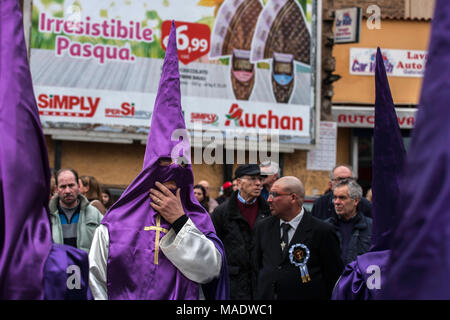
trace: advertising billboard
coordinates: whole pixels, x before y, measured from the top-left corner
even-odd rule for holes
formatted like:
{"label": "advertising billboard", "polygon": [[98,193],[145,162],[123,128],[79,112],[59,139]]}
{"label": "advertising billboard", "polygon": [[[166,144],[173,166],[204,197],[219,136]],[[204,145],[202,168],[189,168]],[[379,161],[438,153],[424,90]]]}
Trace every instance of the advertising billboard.
{"label": "advertising billboard", "polygon": [[189,130],[208,130],[232,133],[263,130],[279,137],[280,143],[294,145],[295,149],[310,148],[315,144],[320,98],[320,53],[320,13],[320,1],[305,0],[118,0],[33,0],[31,46],[31,69],[39,111],[44,127],[64,128],[64,124],[89,124],[95,126],[149,128],[172,19],[177,27],[177,44],[180,63],[180,79],[182,104],[186,125]]}

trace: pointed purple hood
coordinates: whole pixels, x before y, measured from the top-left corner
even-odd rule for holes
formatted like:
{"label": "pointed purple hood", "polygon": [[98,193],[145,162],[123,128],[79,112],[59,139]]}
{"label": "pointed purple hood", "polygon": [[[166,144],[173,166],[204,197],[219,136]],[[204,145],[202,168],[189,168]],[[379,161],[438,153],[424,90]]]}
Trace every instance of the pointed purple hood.
{"label": "pointed purple hood", "polygon": [[48,204],[50,189],[50,174],[46,147],[33,90],[24,37],[22,17],[19,1],[4,0],[0,2],[0,178],[0,299],[42,299],[44,295],[43,289],[44,265],[52,245],[50,226],[48,215]]}
{"label": "pointed purple hood", "polygon": [[394,237],[388,271],[388,280],[386,284],[386,298],[403,299],[450,299],[450,291],[448,287],[450,279],[450,115],[450,0],[438,0],[436,1],[427,61],[416,124],[413,133],[404,174],[401,181],[400,210],[404,214]]}
{"label": "pointed purple hood", "polygon": [[381,290],[376,288],[368,289],[367,280],[372,274],[371,267],[376,266],[380,268],[380,283],[385,283],[387,273],[386,269],[389,258],[392,238],[401,215],[397,208],[398,198],[400,194],[400,175],[403,169],[406,155],[400,130],[380,48],[377,48],[375,78],[376,97],[375,102],[375,117],[374,136],[372,194],[373,192],[372,211],[373,224],[372,228],[371,247],[369,252],[358,256],[356,260],[348,264],[335,287],[332,296],[332,300],[374,300],[380,298]]}
{"label": "pointed purple hood", "polygon": [[397,208],[397,204],[400,191],[399,182],[400,173],[402,172],[406,154],[396,113],[380,48],[377,48],[375,78],[376,93],[375,108],[374,145],[372,168],[373,172],[372,189],[373,196],[372,207],[373,227],[372,232],[371,247],[370,251],[378,251],[390,249],[390,242],[398,222],[400,215]]}
{"label": "pointed purple hood", "polygon": [[[198,285],[185,277],[164,255],[160,249],[158,265],[154,263],[156,237],[156,231],[144,227],[156,226],[158,214],[150,205],[149,190],[155,187],[155,181],[163,182],[174,180],[181,189],[180,194],[185,213],[193,221],[197,228],[213,241],[224,258],[222,244],[216,235],[210,216],[198,202],[193,193],[193,175],[190,160],[190,146],[188,140],[172,139],[172,134],[177,131],[183,133],[187,137],[181,106],[181,101],[175,26],[172,22],[160,83],[155,103],[142,171],[127,188],[121,197],[106,214],[101,222],[108,227],[110,242],[107,272],[108,298],[113,299],[198,299]],[[158,164],[158,159],[172,157],[175,163],[164,168]],[[183,156],[190,162],[183,168],[176,163],[179,156]],[[169,230],[172,226],[161,218],[161,227]],[[220,295],[215,298],[226,298]],[[160,233],[162,238],[166,233]]]}
{"label": "pointed purple hood", "polygon": [[[150,167],[161,157],[171,157],[172,152],[180,142],[172,139],[172,135],[175,130],[179,129],[186,130],[183,114],[181,107],[181,101],[178,53],[177,54],[176,40],[175,27],[173,22],[167,47],[161,76],[151,122],[150,130],[147,143],[143,169]],[[190,158],[189,154],[190,148],[189,143],[183,143],[186,158]],[[177,155],[181,155],[180,151]]]}

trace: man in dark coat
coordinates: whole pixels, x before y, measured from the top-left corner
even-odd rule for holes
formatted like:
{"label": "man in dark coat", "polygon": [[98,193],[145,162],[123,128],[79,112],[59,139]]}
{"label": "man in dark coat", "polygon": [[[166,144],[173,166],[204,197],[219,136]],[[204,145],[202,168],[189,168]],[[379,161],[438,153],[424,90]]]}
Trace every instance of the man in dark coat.
{"label": "man in dark coat", "polygon": [[270,213],[267,203],[261,195],[262,180],[259,166],[255,164],[244,164],[237,168],[235,174],[239,189],[233,193],[229,199],[217,207],[212,214],[212,218],[217,235],[223,243],[225,248],[227,262],[230,282],[230,298],[234,300],[241,299],[245,299],[249,300],[254,299],[255,284],[254,273],[254,267],[252,263],[253,237],[253,226],[260,220],[270,215]]}
{"label": "man in dark coat", "polygon": [[355,260],[357,256],[365,253],[369,251],[371,242],[372,224],[372,219],[365,216],[357,211],[357,206],[362,196],[362,189],[355,181],[350,179],[341,181],[336,184],[333,191],[334,195],[334,202],[336,215],[325,220],[327,222],[331,224],[335,227],[340,242],[342,259],[345,265]]}
{"label": "man in dark coat", "polygon": [[[335,216],[336,212],[334,207],[333,198],[333,193],[332,191],[336,183],[344,179],[354,179],[352,175],[352,167],[345,165],[338,165],[330,172],[329,190],[326,194],[318,198],[314,203],[311,213],[313,216],[322,220],[325,220],[331,217]],[[372,207],[371,203],[365,198],[361,198],[360,202],[358,204],[358,211],[367,217],[371,217],[371,213]]]}
{"label": "man in dark coat", "polygon": [[257,270],[257,299],[329,299],[333,288],[343,269],[338,238],[331,225],[311,216],[303,207],[303,201],[305,194],[304,186],[296,177],[288,176],[276,181],[270,191],[268,201],[272,216],[259,222],[255,228],[255,246],[254,257]]}

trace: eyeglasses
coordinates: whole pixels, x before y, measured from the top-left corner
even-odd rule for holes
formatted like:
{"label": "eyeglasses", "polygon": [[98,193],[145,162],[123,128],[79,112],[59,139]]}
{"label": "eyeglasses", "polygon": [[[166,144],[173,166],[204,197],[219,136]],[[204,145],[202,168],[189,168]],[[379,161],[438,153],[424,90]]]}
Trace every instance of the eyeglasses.
{"label": "eyeglasses", "polygon": [[274,192],[270,192],[268,193],[269,197],[276,198],[280,196],[287,195],[291,195],[292,193],[293,192],[289,193],[280,193]]}
{"label": "eyeglasses", "polygon": [[335,182],[340,182],[346,180],[355,180],[355,178],[353,177],[337,177],[331,180]]}
{"label": "eyeglasses", "polygon": [[244,176],[242,177],[241,178],[241,179],[245,179],[253,182],[259,181],[261,182],[264,178],[260,176]]}

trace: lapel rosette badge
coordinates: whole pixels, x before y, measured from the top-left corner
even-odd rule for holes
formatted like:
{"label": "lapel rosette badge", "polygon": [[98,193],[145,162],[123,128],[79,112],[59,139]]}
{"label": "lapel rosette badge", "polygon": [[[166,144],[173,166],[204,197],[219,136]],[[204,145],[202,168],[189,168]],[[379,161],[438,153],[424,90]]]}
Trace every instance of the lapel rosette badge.
{"label": "lapel rosette badge", "polygon": [[302,281],[304,283],[311,281],[311,280],[307,267],[307,262],[310,256],[310,252],[308,248],[303,244],[298,243],[290,247],[289,251],[289,255],[290,261],[295,266],[299,267]]}

